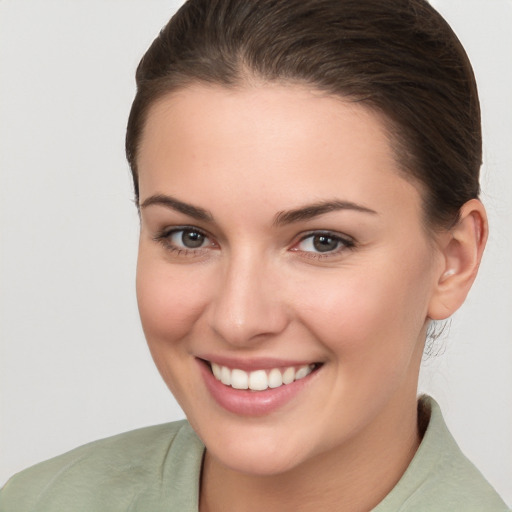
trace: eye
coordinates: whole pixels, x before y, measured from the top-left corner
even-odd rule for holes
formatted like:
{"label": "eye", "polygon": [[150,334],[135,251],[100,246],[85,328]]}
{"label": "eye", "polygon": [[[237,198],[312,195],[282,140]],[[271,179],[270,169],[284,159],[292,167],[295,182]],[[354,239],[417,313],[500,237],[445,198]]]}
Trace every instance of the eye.
{"label": "eye", "polygon": [[337,253],[346,248],[350,248],[354,246],[354,242],[348,238],[345,238],[330,232],[316,232],[302,238],[293,248],[293,250],[310,253],[322,254]]}
{"label": "eye", "polygon": [[202,231],[194,227],[179,227],[181,228],[168,229],[158,234],[155,238],[155,240],[162,243],[166,249],[177,252],[180,254],[193,254],[197,251],[211,247],[214,247],[214,242]]}
{"label": "eye", "polygon": [[168,235],[168,239],[170,243],[178,248],[191,249],[197,249],[209,244],[210,242],[208,238],[201,232],[194,229],[182,229],[173,231]]}

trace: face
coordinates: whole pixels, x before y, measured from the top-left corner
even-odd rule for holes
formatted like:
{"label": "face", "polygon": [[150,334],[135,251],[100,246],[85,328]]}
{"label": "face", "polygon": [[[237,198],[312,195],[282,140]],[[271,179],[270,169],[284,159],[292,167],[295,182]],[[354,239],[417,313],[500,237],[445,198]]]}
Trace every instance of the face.
{"label": "face", "polygon": [[141,228],[137,280],[139,309],[148,344],[159,371],[213,457],[235,470],[258,474],[277,474],[333,452],[347,450],[378,432],[394,432],[415,405],[417,380],[431,297],[441,268],[441,259],[422,224],[421,196],[416,187],[401,176],[380,118],[361,106],[296,85],[265,85],[235,90],[197,85],[169,95],[151,108],[139,152]]}

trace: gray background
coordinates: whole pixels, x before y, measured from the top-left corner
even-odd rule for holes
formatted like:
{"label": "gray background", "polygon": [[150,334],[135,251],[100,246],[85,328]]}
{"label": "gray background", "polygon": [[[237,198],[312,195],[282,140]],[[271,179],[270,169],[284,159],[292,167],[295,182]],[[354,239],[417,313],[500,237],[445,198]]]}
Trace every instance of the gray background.
{"label": "gray background", "polygon": [[[184,417],[152,365],[138,320],[134,284],[138,220],[131,198],[131,183],[123,152],[124,129],[134,90],[134,69],[141,55],[180,2],[169,0],[45,0],[0,0],[0,397],[0,485],[15,471],[89,441],[145,425]],[[490,213],[491,237],[480,275],[465,306],[454,318],[440,355],[425,362],[420,385],[440,402],[449,425],[464,450],[510,504],[512,500],[512,232],[512,2],[508,0],[436,0],[431,2],[444,14],[458,34],[472,59],[481,93],[485,142],[482,198]]]}

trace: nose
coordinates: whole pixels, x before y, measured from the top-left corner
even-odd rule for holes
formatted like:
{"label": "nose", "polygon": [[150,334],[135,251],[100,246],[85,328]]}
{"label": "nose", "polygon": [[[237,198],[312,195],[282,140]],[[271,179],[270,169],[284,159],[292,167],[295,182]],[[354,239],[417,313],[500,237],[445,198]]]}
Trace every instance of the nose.
{"label": "nose", "polygon": [[276,335],[285,329],[289,321],[287,308],[281,296],[277,269],[271,270],[269,263],[261,260],[258,255],[247,253],[233,256],[226,264],[219,278],[216,293],[210,305],[210,326],[217,335],[230,345],[240,347],[250,346]]}

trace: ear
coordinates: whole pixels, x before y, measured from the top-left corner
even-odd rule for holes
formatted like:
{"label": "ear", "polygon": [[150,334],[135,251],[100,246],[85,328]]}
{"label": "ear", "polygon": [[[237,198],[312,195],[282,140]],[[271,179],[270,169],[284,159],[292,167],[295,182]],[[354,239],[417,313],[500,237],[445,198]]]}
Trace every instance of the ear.
{"label": "ear", "polygon": [[473,199],[463,205],[460,211],[460,219],[452,229],[440,235],[439,244],[442,255],[442,265],[429,306],[429,318],[433,320],[443,320],[452,315],[463,303],[476,277],[488,235],[488,223],[485,208],[479,200]]}

